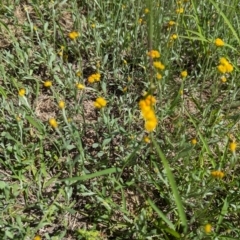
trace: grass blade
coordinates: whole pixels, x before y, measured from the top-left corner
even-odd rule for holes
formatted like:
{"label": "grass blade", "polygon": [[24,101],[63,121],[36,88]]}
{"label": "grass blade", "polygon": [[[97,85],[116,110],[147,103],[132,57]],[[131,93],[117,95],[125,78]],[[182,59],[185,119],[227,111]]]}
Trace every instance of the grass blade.
{"label": "grass blade", "polygon": [[209,0],[216,9],[220,15],[221,15],[225,22],[228,26],[234,36],[240,45],[240,38],[239,38],[237,33],[232,25],[226,16],[221,10],[218,6],[213,0]]}
{"label": "grass blade", "polygon": [[185,213],[180,195],[179,194],[175,180],[169,165],[167,160],[164,154],[159,146],[156,141],[152,138],[152,141],[160,159],[161,159],[163,164],[166,171],[166,174],[168,178],[175,200],[180,218],[183,226],[184,226],[186,232],[187,228],[187,222]]}
{"label": "grass blade", "polygon": [[85,174],[87,175],[80,176],[69,178],[63,179],[59,181],[85,181],[96,177],[100,177],[101,176],[110,174],[115,173],[121,172],[121,169],[119,168],[111,168],[107,169],[100,171],[90,174]]}

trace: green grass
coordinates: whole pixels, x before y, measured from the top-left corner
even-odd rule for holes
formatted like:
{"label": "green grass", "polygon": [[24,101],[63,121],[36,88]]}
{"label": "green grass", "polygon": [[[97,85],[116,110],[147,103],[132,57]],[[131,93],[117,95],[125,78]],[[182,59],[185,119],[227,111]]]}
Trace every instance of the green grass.
{"label": "green grass", "polygon": [[[239,185],[240,179],[239,150],[231,151],[229,146],[233,141],[238,145],[240,139],[239,122],[240,96],[239,92],[240,40],[239,1],[195,0],[186,1],[130,0],[34,1],[2,0],[0,4],[0,99],[0,239],[33,239],[38,235],[43,239],[91,239],[240,239],[240,194]],[[139,107],[139,101],[144,98],[144,93],[154,96],[157,100],[153,112],[159,120],[156,129],[149,133],[144,128],[144,118]],[[165,70],[157,71],[147,53],[151,50],[158,50],[161,55],[159,59],[165,66]],[[223,74],[217,68],[221,57],[225,57],[233,67],[233,71]],[[107,105],[101,109],[96,109],[93,102],[99,97],[106,99]],[[96,72],[101,74],[101,80],[89,84],[88,77]],[[74,41],[68,35],[72,30],[80,34]],[[224,46],[218,47],[214,43],[217,38],[224,40]],[[57,128],[51,127],[49,121],[53,117],[57,122]],[[43,85],[48,79],[52,82],[51,88]],[[58,104],[62,99],[66,104],[62,110]],[[81,90],[75,86],[80,83],[86,87]],[[181,77],[181,71],[187,71],[187,77]],[[22,97],[18,94],[21,89],[26,90]],[[207,232],[206,224],[211,224],[211,231]],[[156,72],[161,73],[162,78],[158,81]],[[175,11],[181,8],[185,11],[180,14]],[[219,172],[224,174],[223,178],[216,177]],[[169,27],[169,21],[176,23]],[[226,83],[220,79],[226,76]],[[196,145],[191,139],[196,139]]]}

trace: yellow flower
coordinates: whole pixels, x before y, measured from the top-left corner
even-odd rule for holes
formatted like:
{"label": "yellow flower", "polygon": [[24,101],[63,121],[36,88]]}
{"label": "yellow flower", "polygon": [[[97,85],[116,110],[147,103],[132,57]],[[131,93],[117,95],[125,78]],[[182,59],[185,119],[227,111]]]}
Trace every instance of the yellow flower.
{"label": "yellow flower", "polygon": [[94,105],[95,107],[100,109],[106,106],[107,102],[104,98],[100,97],[99,97],[95,100]]}
{"label": "yellow flower", "polygon": [[149,9],[147,8],[146,7],[144,11],[146,15],[147,14],[149,13]]}
{"label": "yellow flower", "polygon": [[138,20],[138,24],[142,24],[142,20],[143,22],[142,18],[139,18]]}
{"label": "yellow flower", "polygon": [[237,145],[235,141],[233,141],[229,144],[229,148],[231,152],[235,152],[236,150]]}
{"label": "yellow flower", "polygon": [[157,79],[160,80],[162,79],[162,75],[159,73],[157,73],[156,76]]}
{"label": "yellow flower", "polygon": [[156,98],[154,96],[150,95],[148,95],[145,99],[146,104],[149,106],[153,106],[156,102]]}
{"label": "yellow flower", "polygon": [[221,80],[224,84],[227,80],[227,79],[224,75],[220,77]]}
{"label": "yellow flower", "polygon": [[85,86],[83,84],[79,83],[76,84],[77,89],[81,90],[85,88]]}
{"label": "yellow flower", "polygon": [[81,72],[79,71],[77,71],[76,74],[77,77],[80,77],[81,76]]}
{"label": "yellow flower", "polygon": [[217,66],[218,70],[222,73],[226,73],[227,71],[226,66],[221,64]]}
{"label": "yellow flower", "polygon": [[42,239],[40,235],[36,235],[33,240],[41,240]]}
{"label": "yellow flower", "polygon": [[75,40],[78,36],[79,38],[79,33],[75,31],[73,31],[69,33],[68,36],[71,40]]}
{"label": "yellow flower", "polygon": [[219,61],[220,63],[221,64],[217,66],[219,67],[217,67],[220,72],[223,73],[227,73],[225,72],[229,73],[233,71],[233,67],[231,63],[229,63],[227,59],[223,57],[221,57]]}
{"label": "yellow flower", "polygon": [[127,87],[124,87],[123,90],[123,92],[126,92],[127,91]]}
{"label": "yellow flower", "polygon": [[195,145],[197,144],[197,142],[196,138],[193,138],[191,141],[192,144]]}
{"label": "yellow flower", "polygon": [[172,41],[177,39],[178,37],[178,35],[176,34],[174,34],[170,36],[170,40],[172,40]]}
{"label": "yellow flower", "polygon": [[88,82],[90,83],[94,83],[96,81],[100,81],[101,76],[100,73],[96,73],[91,75],[88,77]]}
{"label": "yellow flower", "polygon": [[216,171],[212,171],[211,174],[213,177],[218,178],[223,178],[225,174],[221,171],[217,170]]}
{"label": "yellow flower", "polygon": [[220,64],[224,65],[228,64],[228,60],[226,58],[222,57],[221,57],[219,61],[220,63]]}
{"label": "yellow flower", "polygon": [[60,109],[64,109],[65,107],[65,103],[62,99],[61,102],[60,100],[58,104]]}
{"label": "yellow flower", "polygon": [[95,81],[100,81],[101,76],[100,73],[96,73],[94,77],[95,77]]}
{"label": "yellow flower", "polygon": [[63,52],[65,48],[65,46],[61,45],[60,48],[59,52],[58,50],[58,55],[62,57],[63,56]]}
{"label": "yellow flower", "polygon": [[127,65],[127,61],[124,59],[123,58],[123,62],[126,66]]}
{"label": "yellow flower", "polygon": [[176,9],[176,13],[178,14],[182,14],[184,12],[184,8],[178,8],[180,9]]}
{"label": "yellow flower", "polygon": [[215,40],[215,44],[217,47],[221,47],[224,46],[224,41],[222,39],[218,38]]}
{"label": "yellow flower", "polygon": [[153,106],[156,102],[156,98],[154,96],[150,95],[150,94],[146,96],[146,95],[145,93],[145,98],[139,101],[139,105],[141,109],[146,108],[144,107],[149,107]]}
{"label": "yellow flower", "polygon": [[156,119],[154,111],[152,107],[146,107],[142,109],[142,113],[145,120],[148,121],[155,121]]}
{"label": "yellow flower", "polygon": [[145,127],[146,131],[150,132],[154,130],[156,128],[157,124],[157,119],[155,118],[156,119],[147,120],[145,123]]}
{"label": "yellow flower", "polygon": [[95,24],[91,24],[91,27],[94,28],[97,26]]}
{"label": "yellow flower", "polygon": [[185,70],[181,72],[181,77],[183,78],[187,77],[188,74],[186,70]]}
{"label": "yellow flower", "polygon": [[152,58],[154,59],[155,58],[159,58],[160,56],[160,55],[159,51],[155,50],[152,50],[148,52],[147,55]]}
{"label": "yellow flower", "polygon": [[18,93],[19,96],[22,97],[25,95],[26,91],[24,88],[21,88]]}
{"label": "yellow flower", "polygon": [[145,143],[150,143],[151,142],[149,137],[147,136],[145,136],[144,135],[143,140]]}
{"label": "yellow flower", "polygon": [[94,83],[95,79],[93,75],[90,75],[88,78],[88,82],[90,83]]}
{"label": "yellow flower", "polygon": [[220,63],[221,64],[217,66],[218,70],[222,73],[227,73],[225,72],[229,73],[233,71],[233,65],[232,67],[231,63],[229,63],[227,59],[223,57],[221,57],[219,61]]}
{"label": "yellow flower", "polygon": [[157,68],[161,70],[164,70],[165,68],[165,66],[159,61],[155,61],[154,63],[153,61],[153,65],[156,69]]}
{"label": "yellow flower", "polygon": [[233,71],[233,67],[229,62],[226,66],[226,69],[228,73],[232,72]]}
{"label": "yellow flower", "polygon": [[145,130],[147,130],[149,132],[153,131],[156,127],[158,122],[154,111],[153,106],[156,102],[155,96],[149,95],[143,99],[139,101],[139,106],[141,110],[142,115],[145,121]]}
{"label": "yellow flower", "polygon": [[50,126],[54,128],[57,128],[58,127],[58,123],[57,122],[54,118],[50,118],[49,121]]}
{"label": "yellow flower", "polygon": [[47,87],[51,87],[52,85],[52,81],[48,80],[44,82],[44,86]]}
{"label": "yellow flower", "polygon": [[205,233],[207,234],[211,233],[212,229],[211,223],[210,225],[209,223],[205,225],[204,228]]}
{"label": "yellow flower", "polygon": [[168,24],[170,27],[175,25],[176,24],[175,21],[169,21]]}

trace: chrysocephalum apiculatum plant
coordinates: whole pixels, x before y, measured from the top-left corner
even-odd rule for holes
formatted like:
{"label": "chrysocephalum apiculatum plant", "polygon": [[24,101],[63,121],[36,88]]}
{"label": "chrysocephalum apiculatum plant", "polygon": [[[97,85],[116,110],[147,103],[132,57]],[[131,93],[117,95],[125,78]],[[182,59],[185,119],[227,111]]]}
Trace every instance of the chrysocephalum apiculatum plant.
{"label": "chrysocephalum apiculatum plant", "polygon": [[239,1],[191,0],[170,1],[144,0],[48,1],[13,1],[2,0],[0,19],[1,34],[0,39],[1,58],[0,75],[0,209],[0,239],[164,239],[240,239],[238,207],[240,203],[238,147],[239,137],[239,43]]}

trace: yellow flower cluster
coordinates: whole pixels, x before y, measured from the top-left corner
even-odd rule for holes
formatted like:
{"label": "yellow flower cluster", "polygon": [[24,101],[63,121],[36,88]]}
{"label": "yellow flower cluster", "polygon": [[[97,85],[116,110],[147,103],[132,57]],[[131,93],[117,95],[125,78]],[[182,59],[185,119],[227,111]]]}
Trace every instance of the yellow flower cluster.
{"label": "yellow flower cluster", "polygon": [[149,137],[147,136],[145,136],[144,135],[143,140],[145,143],[150,143],[151,142]]}
{"label": "yellow flower cluster", "polygon": [[217,67],[220,72],[223,73],[229,73],[233,71],[233,65],[232,67],[231,63],[229,63],[227,59],[223,57],[221,57],[219,62],[221,63],[217,66]]}
{"label": "yellow flower cluster", "polygon": [[99,97],[95,100],[94,105],[95,107],[100,109],[106,106],[107,102],[104,98],[100,97]]}
{"label": "yellow flower cluster", "polygon": [[158,69],[163,70],[165,69],[165,65],[164,65],[159,61],[154,61],[153,64],[154,67]]}
{"label": "yellow flower cluster", "polygon": [[79,71],[78,71],[75,73],[77,77],[80,77],[81,76],[81,72]]}
{"label": "yellow flower cluster", "polygon": [[221,47],[224,46],[224,41],[222,39],[218,38],[215,40],[215,44],[217,47]]}
{"label": "yellow flower cluster", "polygon": [[62,57],[63,55],[63,53],[65,48],[62,44],[62,46],[60,46],[60,50],[58,51],[58,55]]}
{"label": "yellow flower cluster", "polygon": [[52,81],[48,80],[43,83],[44,85],[44,87],[51,87],[52,85]]}
{"label": "yellow flower cluster", "polygon": [[173,41],[177,39],[178,37],[178,35],[176,34],[172,34],[170,37],[170,41]]}
{"label": "yellow flower cluster", "polygon": [[158,80],[162,79],[162,76],[159,72],[158,74],[157,72],[156,77]]}
{"label": "yellow flower cluster", "polygon": [[182,8],[176,9],[176,13],[178,14],[182,14],[184,12],[184,8],[180,7]]}
{"label": "yellow flower cluster", "polygon": [[212,171],[211,174],[212,176],[216,178],[220,178],[220,179],[224,177],[225,174],[221,171],[217,170],[216,171]]}
{"label": "yellow flower cluster", "polygon": [[64,109],[65,107],[65,102],[62,100],[60,100],[58,104],[60,109]]}
{"label": "yellow flower cluster", "polygon": [[186,70],[185,70],[181,72],[181,76],[182,78],[186,78],[188,74]]}
{"label": "yellow flower cluster", "polygon": [[77,89],[82,90],[86,87],[82,84],[81,83],[77,83],[76,86]]}
{"label": "yellow flower cluster", "polygon": [[172,34],[169,39],[168,46],[169,47],[173,45],[174,41],[178,39],[178,35],[176,34]]}
{"label": "yellow flower cluster", "polygon": [[191,143],[194,145],[198,144],[197,143],[197,139],[196,138],[192,138],[194,139],[191,139]]}
{"label": "yellow flower cluster", "polygon": [[220,77],[221,80],[224,84],[227,80],[226,75],[225,77],[224,75]]}
{"label": "yellow flower cluster", "polygon": [[149,13],[149,9],[147,8],[144,9],[145,14],[148,14]]}
{"label": "yellow flower cluster", "polygon": [[50,117],[49,122],[50,126],[54,128],[57,128],[58,126],[58,124],[56,120],[57,119],[51,118]]}
{"label": "yellow flower cluster", "polygon": [[154,59],[155,58],[159,58],[160,56],[160,55],[159,51],[155,50],[152,50],[148,52],[147,55],[152,58]]}
{"label": "yellow flower cluster", "polygon": [[210,225],[209,223],[205,225],[204,228],[205,233],[208,234],[212,232],[212,228],[211,223]]}
{"label": "yellow flower cluster", "polygon": [[18,93],[20,97],[23,97],[25,95],[26,91],[24,88],[21,88]]}
{"label": "yellow flower cluster", "polygon": [[142,114],[145,121],[145,130],[149,132],[153,131],[156,127],[158,122],[154,111],[153,107],[156,102],[155,96],[149,95],[148,96],[141,100],[140,99],[139,105]]}
{"label": "yellow flower cluster", "polygon": [[177,22],[171,20],[168,22],[168,26],[171,27],[175,25],[176,23]]}
{"label": "yellow flower cluster", "polygon": [[33,240],[41,240],[42,239],[40,235],[36,235]]}
{"label": "yellow flower cluster", "polygon": [[[161,57],[160,56],[160,55],[159,51],[156,50],[152,50],[147,53],[147,54],[149,57],[153,59]],[[154,67],[159,70],[163,70],[165,69],[165,65],[161,63],[163,62],[159,61],[154,61],[153,64]],[[156,77],[159,81],[162,77],[162,76],[158,71],[156,74]]]}
{"label": "yellow flower cluster", "polygon": [[75,40],[78,36],[79,38],[79,33],[75,31],[73,31],[69,33],[68,36],[71,40]]}
{"label": "yellow flower cluster", "polygon": [[101,76],[100,73],[96,73],[91,75],[88,77],[88,82],[91,83],[97,82],[100,81]]}
{"label": "yellow flower cluster", "polygon": [[237,145],[235,141],[234,141],[229,144],[229,148],[231,152],[235,152],[237,147]]}

